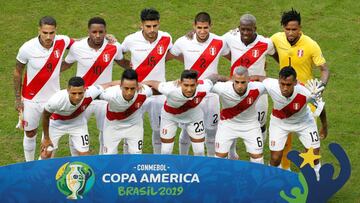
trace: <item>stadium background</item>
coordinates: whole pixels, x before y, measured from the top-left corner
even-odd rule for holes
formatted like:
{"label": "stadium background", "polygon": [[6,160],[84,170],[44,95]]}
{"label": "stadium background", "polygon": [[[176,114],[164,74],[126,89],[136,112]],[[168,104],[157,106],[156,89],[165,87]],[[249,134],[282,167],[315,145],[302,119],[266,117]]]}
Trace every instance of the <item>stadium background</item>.
{"label": "stadium background", "polygon": [[[0,1],[0,62],[0,79],[2,86],[0,96],[0,166],[24,161],[22,145],[23,133],[16,129],[17,115],[14,109],[14,99],[12,74],[15,66],[15,58],[18,50],[23,43],[37,35],[38,21],[42,16],[51,15],[58,21],[57,33],[67,35],[73,38],[79,38],[87,36],[87,22],[91,17],[98,16],[103,17],[107,23],[107,31],[117,37],[118,41],[122,42],[125,36],[138,30],[140,25],[139,12],[146,7],[153,7],[160,11],[161,17],[161,24],[160,29],[171,34],[174,42],[178,38],[191,30],[194,16],[201,11],[206,11],[210,13],[213,23],[212,32],[220,35],[238,26],[240,15],[249,12],[256,16],[258,33],[268,37],[274,33],[282,30],[280,23],[281,12],[293,8],[301,12],[303,32],[318,42],[326,59],[331,72],[330,80],[324,95],[327,108],[329,127],[329,134],[327,139],[322,142],[322,163],[329,162],[338,167],[337,162],[329,151],[327,145],[332,142],[337,142],[345,149],[352,163],[352,175],[349,181],[340,192],[335,195],[330,202],[360,202],[360,188],[357,182],[360,177],[358,165],[360,161],[358,145],[360,141],[360,131],[357,127],[360,111],[358,98],[360,70],[360,42],[359,38],[360,22],[360,2],[347,0],[342,2],[334,0],[318,1],[204,1],[85,1],[16,1]],[[176,79],[183,69],[183,65],[177,61],[169,61],[167,65],[166,75],[168,80]],[[97,132],[93,118],[89,124],[92,154],[96,154],[98,150]],[[145,118],[144,153],[151,153],[151,130],[147,119]],[[277,77],[278,66],[270,56],[267,61],[268,76]],[[63,136],[57,156],[64,156],[70,154],[67,146],[68,138]],[[67,80],[75,74],[75,66],[61,75],[61,87],[65,89]],[[222,57],[219,67],[219,73],[229,75],[229,62]],[[238,142],[238,151],[242,159],[248,159],[242,143]],[[115,65],[112,79],[119,79],[122,69]],[[265,144],[265,161],[269,161],[268,144]],[[295,139],[295,149],[302,150],[300,143]],[[37,150],[39,149],[40,137],[38,135]],[[318,76],[320,71],[316,70],[314,75]]]}

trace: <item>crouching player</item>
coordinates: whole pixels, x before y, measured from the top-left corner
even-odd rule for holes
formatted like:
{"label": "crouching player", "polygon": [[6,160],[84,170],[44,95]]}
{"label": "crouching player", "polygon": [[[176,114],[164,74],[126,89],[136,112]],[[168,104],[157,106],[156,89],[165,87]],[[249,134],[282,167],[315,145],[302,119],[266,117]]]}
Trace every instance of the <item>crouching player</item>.
{"label": "crouching player", "polygon": [[[266,78],[262,76],[251,76],[252,79],[258,79],[262,81],[268,93],[273,101],[273,110],[270,118],[269,135],[269,144],[271,155],[270,165],[280,168],[280,164],[283,153],[284,147],[288,134],[293,132],[299,135],[299,139],[307,151],[313,147],[315,156],[320,154],[320,138],[315,120],[307,103],[312,103],[319,108],[315,100],[319,96],[322,89],[315,88],[315,91],[310,91],[304,86],[298,83],[296,79],[297,75],[293,67],[288,66],[281,69],[278,80],[276,79]],[[319,177],[319,172],[321,165],[319,159],[314,160],[314,167],[317,177]]]}
{"label": "crouching player", "polygon": [[118,154],[118,146],[122,139],[124,139],[128,145],[128,152],[131,154],[142,154],[143,138],[144,132],[142,114],[140,109],[148,97],[152,96],[152,89],[145,85],[138,85],[138,76],[135,70],[129,69],[123,72],[120,85],[113,86],[105,90],[100,96],[101,99],[108,101],[108,102],[104,125],[104,154]]}
{"label": "crouching player", "polygon": [[216,157],[227,158],[232,142],[238,138],[242,138],[245,144],[246,150],[249,153],[251,162],[264,164],[263,153],[263,139],[260,124],[257,119],[256,103],[262,94],[266,93],[264,85],[259,82],[249,82],[249,74],[247,68],[239,66],[234,69],[232,80],[227,82],[219,82],[214,85],[212,92],[216,93],[220,96],[220,100],[222,104],[222,109],[220,115],[220,120],[217,133],[216,132],[215,145]]}
{"label": "crouching player", "polygon": [[89,155],[89,136],[86,118],[83,113],[93,100],[99,97],[100,94],[108,87],[119,84],[119,81],[112,82],[94,86],[89,86],[86,90],[84,87],[84,80],[80,77],[73,77],[69,80],[67,89],[56,92],[45,105],[43,115],[42,114],[43,124],[44,138],[42,142],[41,151],[41,158],[43,159],[53,157],[58,146],[59,139],[65,134],[70,134],[70,139],[79,155]]}

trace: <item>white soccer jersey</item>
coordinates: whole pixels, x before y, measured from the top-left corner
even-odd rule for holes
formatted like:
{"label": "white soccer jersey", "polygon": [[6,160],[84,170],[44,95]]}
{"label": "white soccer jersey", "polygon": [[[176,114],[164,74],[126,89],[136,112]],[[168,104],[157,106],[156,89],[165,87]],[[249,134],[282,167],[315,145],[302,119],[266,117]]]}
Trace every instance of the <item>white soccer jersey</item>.
{"label": "white soccer jersey", "polygon": [[195,93],[193,97],[188,98],[184,96],[181,90],[181,87],[176,86],[173,81],[160,83],[158,88],[159,92],[166,96],[167,99],[165,103],[161,113],[162,117],[165,117],[170,120],[173,120],[180,123],[188,123],[199,120],[203,120],[203,113],[199,104],[200,104],[204,97],[208,94],[214,84],[210,80],[206,79],[202,81],[204,82],[198,81],[203,84],[198,85]]}
{"label": "white soccer jersey", "polygon": [[77,62],[77,71],[76,75],[83,78],[85,82],[85,86],[97,85],[106,83],[112,81],[112,72],[113,64],[114,60],[119,60],[123,59],[123,55],[121,50],[121,46],[119,43],[109,44],[105,38],[102,47],[98,50],[91,48],[88,43],[88,38],[86,38],[81,40],[74,43],[70,49],[68,54],[64,60],[68,63],[73,63]]}
{"label": "white soccer jersey", "polygon": [[175,56],[183,55],[185,69],[193,69],[199,71],[199,79],[206,79],[209,75],[218,73],[218,65],[219,59],[221,55],[226,55],[224,47],[225,43],[222,38],[214,34],[210,33],[208,40],[204,42],[198,42],[195,35],[194,35],[193,39],[188,39],[185,35],[177,40],[176,41],[170,52]]}
{"label": "white soccer jersey", "polygon": [[154,80],[163,82],[167,80],[165,80],[165,57],[168,51],[172,46],[172,39],[170,35],[166,32],[158,31],[158,36],[156,40],[151,43],[145,39],[142,33],[142,30],[134,33],[127,36],[124,40],[122,44],[122,48],[123,52],[131,52],[131,65],[134,70],[138,73],[139,78],[139,82],[150,80]]}
{"label": "white soccer jersey", "polygon": [[75,105],[71,104],[69,99],[69,95],[66,89],[56,92],[49,100],[45,105],[44,109],[52,114],[50,121],[50,126],[55,127],[59,129],[66,129],[73,128],[77,127],[81,125],[86,125],[87,122],[85,118],[83,113],[86,109],[89,104],[103,92],[103,88],[97,85],[95,86],[90,86],[86,89],[83,100],[79,104]]}
{"label": "white soccer jersey", "polygon": [[287,98],[282,96],[278,80],[276,79],[268,78],[263,81],[263,83],[268,93],[271,97],[273,101],[273,108],[272,112],[271,119],[275,118],[280,119],[287,123],[291,123],[294,124],[308,119],[312,117],[311,111],[307,104],[311,99],[309,90],[305,87],[299,84],[294,87],[294,91],[291,97]]}
{"label": "white soccer jersey", "polygon": [[234,90],[232,81],[227,82],[218,82],[213,86],[212,92],[216,93],[220,96],[220,100],[222,104],[222,110],[220,116],[222,122],[228,122],[235,125],[239,126],[243,126],[251,128],[260,127],[257,118],[257,112],[255,108],[255,104],[261,95],[267,92],[263,84],[259,82],[249,82],[248,85],[247,90],[243,96],[238,95]]}
{"label": "white soccer jersey", "polygon": [[274,46],[272,42],[269,38],[266,38],[261,35],[257,35],[256,39],[253,42],[246,46],[241,40],[241,36],[240,32],[238,28],[230,31],[223,35],[223,38],[226,43],[226,48],[227,54],[231,51],[231,75],[234,68],[240,65],[247,67],[250,75],[260,75],[265,76],[266,74],[265,69],[266,55],[273,55],[275,52]]}
{"label": "white soccer jersey", "polygon": [[23,44],[19,50],[18,54],[16,58],[20,63],[27,65],[22,90],[22,94],[23,98],[27,100],[31,100],[37,102],[45,102],[56,92],[60,90],[59,76],[60,72],[61,61],[66,49],[74,42],[68,36],[60,35],[56,35],[54,39],[54,43],[50,49],[46,49],[41,45],[38,36],[32,39]]}
{"label": "white soccer jersey", "polygon": [[108,101],[106,116],[106,123],[108,124],[120,126],[124,127],[128,127],[134,125],[142,120],[142,113],[140,109],[147,98],[152,95],[152,91],[150,87],[143,85],[143,87],[140,91],[135,93],[134,97],[129,101],[125,100],[122,94],[121,87],[119,85],[108,88],[100,95],[101,99]]}

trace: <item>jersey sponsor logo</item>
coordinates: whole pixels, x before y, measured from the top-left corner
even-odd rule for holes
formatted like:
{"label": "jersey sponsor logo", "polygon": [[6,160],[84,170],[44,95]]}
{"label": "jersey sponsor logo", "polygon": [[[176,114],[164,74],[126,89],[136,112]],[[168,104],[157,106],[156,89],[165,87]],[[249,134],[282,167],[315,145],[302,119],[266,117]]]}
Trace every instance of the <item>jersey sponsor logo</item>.
{"label": "jersey sponsor logo", "polygon": [[22,96],[27,99],[31,100],[40,91],[50,78],[59,64],[60,58],[65,48],[65,42],[62,38],[61,40],[56,40],[54,46],[52,53],[49,56],[45,64],[44,65],[30,82],[27,85],[27,73],[25,73],[25,74],[22,91]]}
{"label": "jersey sponsor logo", "polygon": [[146,95],[142,94],[138,94],[137,98],[136,99],[133,104],[128,107],[125,111],[121,112],[114,112],[110,111],[109,107],[109,103],[107,106],[107,110],[106,115],[107,119],[111,121],[116,120],[123,120],[127,118],[133,114],[135,112],[142,106],[146,99]]}
{"label": "jersey sponsor logo", "polygon": [[148,55],[139,66],[135,68],[136,73],[137,71],[138,77],[138,81],[141,82],[148,76],[153,69],[160,61],[164,56],[167,50],[170,43],[170,37],[164,36],[162,36],[158,42]]}
{"label": "jersey sponsor logo", "polygon": [[85,111],[88,106],[89,106],[93,99],[90,97],[85,97],[80,105],[74,112],[67,116],[54,113],[52,114],[50,118],[53,120],[68,120],[73,119],[77,117],[83,112]]}
{"label": "jersey sponsor logo", "polygon": [[85,87],[87,87],[93,85],[95,82],[109,65],[112,60],[117,52],[117,47],[113,45],[109,44],[107,44],[102,52],[98,57],[91,67],[90,67],[88,71],[82,78],[84,79],[85,83]]}
{"label": "jersey sponsor logo", "polygon": [[208,46],[199,57],[195,62],[190,69],[194,70],[198,72],[198,79],[203,74],[208,67],[215,59],[219,52],[216,50],[221,50],[221,49],[223,46],[223,41],[218,39],[213,39]]}
{"label": "jersey sponsor logo", "polygon": [[164,106],[164,110],[169,113],[175,115],[183,113],[189,110],[190,109],[197,107],[201,102],[206,95],[206,92],[198,92],[194,98],[193,99],[186,102],[181,106],[179,107],[172,107],[167,104],[167,102],[165,102]]}
{"label": "jersey sponsor logo", "polygon": [[234,62],[231,67],[230,76],[232,76],[234,71],[235,67],[242,66],[248,68],[250,68],[257,60],[261,58],[261,56],[265,53],[268,48],[268,44],[264,42],[258,41],[254,46],[247,51]]}
{"label": "jersey sponsor logo", "polygon": [[259,97],[260,93],[258,89],[253,89],[249,91],[248,95],[237,104],[235,106],[223,109],[220,113],[220,119],[223,120],[231,119],[237,116],[247,109],[253,105],[258,97]]}
{"label": "jersey sponsor logo", "polygon": [[297,56],[300,57],[302,57],[304,54],[304,50],[300,49],[297,51]]}
{"label": "jersey sponsor logo", "polygon": [[280,119],[283,119],[291,117],[293,115],[301,110],[306,104],[306,96],[305,96],[301,94],[297,94],[291,102],[280,110],[276,109],[273,109],[272,111],[272,115]]}

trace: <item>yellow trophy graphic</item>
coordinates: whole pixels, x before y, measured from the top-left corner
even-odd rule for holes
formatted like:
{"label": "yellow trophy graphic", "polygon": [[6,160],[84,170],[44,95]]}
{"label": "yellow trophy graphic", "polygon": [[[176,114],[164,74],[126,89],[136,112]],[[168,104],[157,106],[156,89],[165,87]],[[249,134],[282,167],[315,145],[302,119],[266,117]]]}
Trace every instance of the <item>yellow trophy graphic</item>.
{"label": "yellow trophy graphic", "polygon": [[70,169],[70,171],[66,176],[66,184],[71,193],[69,196],[66,197],[69,199],[82,199],[82,196],[77,193],[82,190],[85,185],[86,178],[85,175],[82,170],[81,170],[83,166],[78,164],[71,164],[73,165],[69,165]]}

